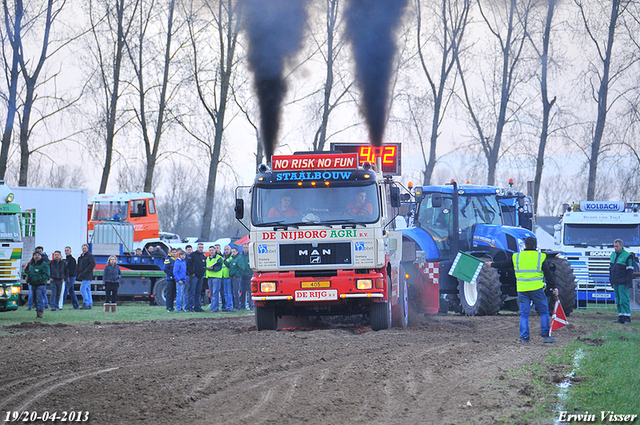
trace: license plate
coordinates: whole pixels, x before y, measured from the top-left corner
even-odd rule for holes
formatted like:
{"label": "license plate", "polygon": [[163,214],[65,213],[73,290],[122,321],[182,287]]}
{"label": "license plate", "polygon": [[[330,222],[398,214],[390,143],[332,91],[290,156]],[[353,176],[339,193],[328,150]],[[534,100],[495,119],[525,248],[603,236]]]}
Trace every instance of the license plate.
{"label": "license plate", "polygon": [[612,298],[612,295],[608,293],[601,294],[599,293],[593,293],[592,296],[592,298],[599,298],[608,299]]}
{"label": "license plate", "polygon": [[314,281],[308,282],[310,281],[306,282],[301,282],[301,288],[329,288],[330,286],[330,282],[328,281]]}
{"label": "license plate", "polygon": [[294,297],[295,301],[318,301],[337,300],[337,289],[327,289],[325,290],[295,290]]}

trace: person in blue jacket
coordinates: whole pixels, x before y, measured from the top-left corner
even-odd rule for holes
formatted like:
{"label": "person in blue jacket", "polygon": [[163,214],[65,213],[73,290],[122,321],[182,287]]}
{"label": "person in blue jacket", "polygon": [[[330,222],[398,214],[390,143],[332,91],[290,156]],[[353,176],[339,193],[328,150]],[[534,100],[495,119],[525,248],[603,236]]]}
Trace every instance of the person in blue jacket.
{"label": "person in blue jacket", "polygon": [[174,279],[176,286],[176,310],[179,311],[183,310],[184,302],[184,291],[187,281],[186,252],[181,249],[177,253],[177,257],[174,264],[173,273]]}

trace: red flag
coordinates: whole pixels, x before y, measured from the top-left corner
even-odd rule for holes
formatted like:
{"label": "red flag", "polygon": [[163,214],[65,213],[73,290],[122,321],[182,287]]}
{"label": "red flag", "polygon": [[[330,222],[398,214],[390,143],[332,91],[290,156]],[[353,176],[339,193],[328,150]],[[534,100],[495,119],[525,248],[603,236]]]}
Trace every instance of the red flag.
{"label": "red flag", "polygon": [[551,320],[551,324],[549,334],[551,337],[552,332],[558,329],[567,325],[568,323],[566,316],[559,300],[556,300],[556,302]]}

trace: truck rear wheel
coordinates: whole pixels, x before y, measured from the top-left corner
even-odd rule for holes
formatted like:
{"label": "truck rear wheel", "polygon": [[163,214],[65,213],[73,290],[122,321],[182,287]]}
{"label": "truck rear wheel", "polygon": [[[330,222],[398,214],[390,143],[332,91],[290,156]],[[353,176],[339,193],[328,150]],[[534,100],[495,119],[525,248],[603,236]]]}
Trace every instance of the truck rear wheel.
{"label": "truck rear wheel", "polygon": [[161,279],[155,283],[154,288],[154,298],[156,305],[161,306],[166,306],[166,297],[165,292],[167,287],[167,283],[165,279]]}
{"label": "truck rear wheel", "polygon": [[256,326],[258,331],[265,330],[277,330],[277,317],[273,308],[269,307],[265,307],[255,306],[255,320]]}
{"label": "truck rear wheel", "polygon": [[391,328],[392,316],[391,302],[373,302],[370,307],[370,322],[371,328],[375,331]]}
{"label": "truck rear wheel", "polygon": [[398,303],[392,310],[393,326],[403,328],[408,326],[409,303],[408,290],[408,279],[406,278],[406,274],[402,265],[400,265],[399,270],[398,295]]}
{"label": "truck rear wheel", "polygon": [[474,284],[459,280],[458,289],[463,313],[468,316],[492,315],[498,313],[501,302],[501,285],[498,272],[494,268],[484,265]]}
{"label": "truck rear wheel", "polygon": [[[555,275],[556,287],[559,293],[558,298],[567,317],[576,308],[576,281],[575,276],[571,267],[567,260],[562,258],[555,257],[547,259],[556,266]],[[549,300],[549,310],[551,316],[555,305],[555,297],[551,296]]]}

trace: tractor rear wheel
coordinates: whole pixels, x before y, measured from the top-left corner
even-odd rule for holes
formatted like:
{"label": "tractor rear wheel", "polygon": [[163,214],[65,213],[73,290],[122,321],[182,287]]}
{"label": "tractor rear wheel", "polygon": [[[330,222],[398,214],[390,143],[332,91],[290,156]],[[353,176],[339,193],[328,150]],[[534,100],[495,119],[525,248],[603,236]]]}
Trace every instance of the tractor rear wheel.
{"label": "tractor rear wheel", "polygon": [[483,265],[475,283],[466,282],[458,279],[458,289],[463,313],[468,316],[491,315],[496,314],[499,310],[501,302],[501,284],[498,272],[494,268]]}
{"label": "tractor rear wheel", "polygon": [[[559,293],[558,298],[567,317],[576,308],[576,278],[570,265],[566,259],[555,257],[547,260],[556,265],[555,275],[556,287]],[[551,296],[549,300],[549,311],[552,316],[555,303],[555,297]]]}

